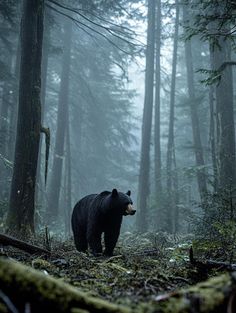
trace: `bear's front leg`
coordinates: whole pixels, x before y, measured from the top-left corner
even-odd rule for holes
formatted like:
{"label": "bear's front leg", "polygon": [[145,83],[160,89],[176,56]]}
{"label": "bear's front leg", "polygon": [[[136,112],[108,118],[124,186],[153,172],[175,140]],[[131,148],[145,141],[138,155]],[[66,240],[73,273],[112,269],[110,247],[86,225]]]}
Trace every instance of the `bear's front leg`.
{"label": "bear's front leg", "polygon": [[113,251],[116,245],[120,232],[120,226],[119,224],[117,225],[113,225],[113,227],[108,227],[105,231],[104,238],[105,246],[104,255],[108,256],[112,256],[113,255]]}
{"label": "bear's front leg", "polygon": [[95,230],[88,232],[88,243],[92,252],[92,253],[94,256],[98,256],[102,255],[102,247],[101,240],[102,232],[100,231],[93,231]]}

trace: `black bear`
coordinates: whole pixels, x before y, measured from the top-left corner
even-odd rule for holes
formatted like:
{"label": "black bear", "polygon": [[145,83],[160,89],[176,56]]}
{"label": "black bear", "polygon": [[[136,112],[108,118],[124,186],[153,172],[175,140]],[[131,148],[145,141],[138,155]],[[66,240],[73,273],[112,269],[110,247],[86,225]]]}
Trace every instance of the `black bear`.
{"label": "black bear", "polygon": [[104,238],[105,246],[104,255],[111,257],[119,236],[123,215],[134,215],[136,211],[132,206],[133,203],[130,197],[131,193],[129,190],[126,194],[113,189],[112,192],[106,191],[99,194],[94,194],[88,195],[81,199],[74,207],[72,215],[72,228],[74,236],[75,245],[78,251],[85,252],[88,248],[88,244],[94,256],[99,256],[102,252],[102,246],[101,241],[102,233],[104,233]]}

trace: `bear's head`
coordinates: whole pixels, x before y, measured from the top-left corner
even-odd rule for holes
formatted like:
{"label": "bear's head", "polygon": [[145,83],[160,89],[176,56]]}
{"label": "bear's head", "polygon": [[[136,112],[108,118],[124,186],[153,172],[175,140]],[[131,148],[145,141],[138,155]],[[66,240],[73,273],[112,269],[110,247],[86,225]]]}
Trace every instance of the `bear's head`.
{"label": "bear's head", "polygon": [[134,211],[132,199],[130,198],[131,192],[129,191],[126,193],[118,192],[117,189],[113,189],[111,195],[112,202],[116,205],[113,205],[118,208],[122,211],[122,215],[134,215],[136,211],[135,209]]}

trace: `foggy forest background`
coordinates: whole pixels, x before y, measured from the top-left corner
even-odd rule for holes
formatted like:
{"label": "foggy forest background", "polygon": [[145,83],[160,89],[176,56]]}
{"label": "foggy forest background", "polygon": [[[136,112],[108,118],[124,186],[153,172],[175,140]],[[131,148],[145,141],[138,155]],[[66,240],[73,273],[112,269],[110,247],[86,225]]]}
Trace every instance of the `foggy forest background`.
{"label": "foggy forest background", "polygon": [[[23,13],[23,1],[4,0],[0,2],[0,205],[1,229],[14,234],[31,234],[48,226],[49,230],[63,237],[70,235],[70,216],[74,204],[85,195],[115,188],[124,192],[131,190],[137,213],[136,218],[127,218],[123,226],[124,231],[184,233],[195,233],[210,238],[221,234],[228,238],[235,238],[235,107],[235,18],[236,6],[233,1],[177,1],[150,0],[146,1],[79,1],[46,0],[42,10],[42,1],[31,1],[39,4],[41,23],[36,32]],[[33,76],[31,58],[36,53],[34,47],[27,47],[24,34],[36,34],[37,52],[42,38],[42,56],[40,64],[34,63],[35,69],[41,78],[31,83]],[[31,174],[33,154],[37,170],[36,176]],[[27,110],[27,100],[31,103]]]}

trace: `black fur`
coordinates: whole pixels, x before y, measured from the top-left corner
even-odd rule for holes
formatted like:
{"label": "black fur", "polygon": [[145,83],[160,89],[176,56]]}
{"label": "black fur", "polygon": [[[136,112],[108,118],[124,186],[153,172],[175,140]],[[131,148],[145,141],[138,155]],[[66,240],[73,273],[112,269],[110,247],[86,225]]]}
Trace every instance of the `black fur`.
{"label": "black fur", "polygon": [[[104,254],[109,256],[113,255],[113,251],[117,242],[120,233],[120,229],[123,215],[126,215],[126,209],[128,204],[132,204],[129,191],[127,194],[119,192],[114,188],[112,192],[106,191],[99,194],[91,194],[81,199],[74,207],[72,215],[72,229],[73,231],[75,244],[78,251],[85,252],[88,248],[88,244],[91,249],[93,254],[96,256],[102,253],[102,246],[101,241],[102,233],[104,233],[104,237],[105,247]],[[135,213],[134,209],[132,214]]]}

